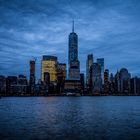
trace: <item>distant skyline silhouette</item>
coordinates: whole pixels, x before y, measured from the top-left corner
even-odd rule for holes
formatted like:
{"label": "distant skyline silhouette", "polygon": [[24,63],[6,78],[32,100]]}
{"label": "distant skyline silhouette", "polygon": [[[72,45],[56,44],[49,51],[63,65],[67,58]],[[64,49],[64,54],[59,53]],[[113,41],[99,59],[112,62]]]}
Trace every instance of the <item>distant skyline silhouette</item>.
{"label": "distant skyline silhouette", "polygon": [[58,57],[58,61],[64,63],[68,64],[68,36],[71,31],[72,21],[74,18],[75,22],[75,31],[78,35],[79,38],[78,43],[80,66],[81,73],[86,71],[86,59],[88,54],[93,53],[94,61],[98,58],[105,58],[105,68],[109,69],[111,72],[116,73],[117,69],[121,69],[122,67],[126,67],[133,76],[140,76],[140,54],[139,56],[140,48],[140,27],[139,29],[140,21],[140,0],[128,0],[126,1],[118,0],[59,0],[61,1],[55,0],[37,0],[39,1],[31,0],[1,0],[0,3],[0,69],[0,75],[14,75],[23,74],[29,77],[29,61],[34,58],[37,58],[36,65],[36,75],[37,79],[41,77],[41,59],[43,55],[54,55]]}

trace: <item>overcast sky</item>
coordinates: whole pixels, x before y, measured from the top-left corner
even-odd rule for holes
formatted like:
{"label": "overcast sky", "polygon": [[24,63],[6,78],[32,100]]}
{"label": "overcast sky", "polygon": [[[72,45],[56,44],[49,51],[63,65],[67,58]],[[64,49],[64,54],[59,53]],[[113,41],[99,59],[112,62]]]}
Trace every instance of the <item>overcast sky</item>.
{"label": "overcast sky", "polygon": [[79,57],[81,68],[81,72],[85,72],[86,64],[86,58],[88,53],[93,53],[95,62],[97,58],[105,58],[105,68],[108,68],[111,72],[115,73],[119,68],[125,67],[134,75],[140,76],[140,6],[140,0],[0,0],[0,75],[14,75],[23,74],[29,77],[29,60],[36,56],[37,60],[36,70],[37,78],[40,78],[41,72],[41,61],[42,55],[54,55],[58,57],[59,62],[63,62],[67,63],[68,59],[68,36],[71,31],[72,24],[72,20],[75,19],[75,31],[78,35],[79,39]]}

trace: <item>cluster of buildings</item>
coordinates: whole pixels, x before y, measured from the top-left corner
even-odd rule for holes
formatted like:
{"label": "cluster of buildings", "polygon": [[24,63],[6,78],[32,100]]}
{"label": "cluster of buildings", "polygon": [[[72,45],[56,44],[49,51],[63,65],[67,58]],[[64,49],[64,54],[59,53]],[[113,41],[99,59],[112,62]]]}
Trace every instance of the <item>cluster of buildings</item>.
{"label": "cluster of buildings", "polygon": [[86,86],[85,90],[90,94],[95,95],[140,95],[140,78],[136,77],[131,77],[131,75],[126,68],[121,68],[119,71],[118,70],[114,76],[111,72],[110,74],[108,69],[105,69],[104,71],[104,59],[102,58],[98,58],[96,62],[93,61],[93,56],[94,55],[90,54],[87,56],[86,69]]}
{"label": "cluster of buildings", "polygon": [[83,95],[140,95],[140,78],[136,77],[131,78],[131,75],[125,67],[117,71],[115,75],[109,72],[109,70],[104,68],[104,58],[98,58],[95,62],[93,55],[88,53],[86,63],[86,76],[84,73],[80,73],[80,62],[78,59],[78,35],[74,31],[74,23],[73,21],[72,31],[69,35],[68,48],[68,66],[64,63],[59,62],[56,56],[44,55],[42,56],[41,65],[41,79],[36,82],[36,69],[35,71],[36,63],[35,59],[30,61],[30,76],[28,81],[26,76],[22,75],[16,76],[0,76],[0,94],[3,96],[13,96],[11,95],[18,96],[53,96],[53,95],[57,96],[62,95],[60,96],[67,95],[67,96],[72,95],[76,96]]}

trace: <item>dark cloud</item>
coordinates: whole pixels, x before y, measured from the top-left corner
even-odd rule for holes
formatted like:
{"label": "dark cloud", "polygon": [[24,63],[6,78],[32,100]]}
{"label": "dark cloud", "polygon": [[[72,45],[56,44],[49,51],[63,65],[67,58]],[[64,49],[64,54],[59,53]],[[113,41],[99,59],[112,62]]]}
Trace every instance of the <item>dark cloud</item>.
{"label": "dark cloud", "polygon": [[93,53],[95,60],[99,57],[105,57],[105,66],[110,69],[110,71],[114,72],[122,67],[127,67],[133,75],[140,75],[139,67],[140,67],[139,61],[140,59],[140,54],[139,56],[140,48],[139,46],[140,42],[140,27],[139,29],[140,21],[140,0],[66,0],[37,0],[0,0],[0,69],[0,74],[17,74],[22,73],[28,76],[29,74],[29,60],[33,58],[33,57],[37,57],[37,77],[40,78],[40,64],[41,56],[45,54],[50,54],[58,56],[59,61],[67,63],[68,59],[68,36],[71,31],[71,21],[75,18],[75,31],[79,37],[79,56],[81,67],[81,72],[85,71],[85,64],[86,58],[88,53]]}

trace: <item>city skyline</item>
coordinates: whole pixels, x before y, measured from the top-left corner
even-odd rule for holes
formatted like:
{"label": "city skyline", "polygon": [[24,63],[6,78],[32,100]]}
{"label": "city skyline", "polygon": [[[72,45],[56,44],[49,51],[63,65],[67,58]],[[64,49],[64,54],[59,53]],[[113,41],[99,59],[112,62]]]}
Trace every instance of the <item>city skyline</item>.
{"label": "city skyline", "polygon": [[67,2],[63,1],[59,3],[56,1],[47,2],[42,0],[37,2],[36,4],[34,0],[29,2],[25,1],[0,1],[0,9],[1,13],[0,16],[2,20],[0,22],[1,27],[0,28],[0,60],[0,75],[14,75],[23,74],[29,77],[29,61],[35,57],[37,60],[36,71],[37,79],[41,77],[40,73],[41,63],[41,59],[42,55],[54,55],[58,57],[58,61],[64,63],[68,64],[68,40],[68,36],[71,31],[71,23],[74,18],[75,22],[75,31],[78,35],[79,39],[79,46],[78,44],[79,52],[79,57],[81,73],[86,71],[86,58],[88,54],[93,53],[94,58],[105,58],[105,68],[109,69],[111,72],[116,73],[117,69],[121,69],[122,67],[126,67],[130,71],[132,75],[136,75],[140,76],[139,63],[140,56],[139,55],[140,34],[139,25],[139,13],[140,1],[130,1],[124,2],[115,0],[111,1],[107,1],[103,0],[99,1],[90,1],[92,0],[84,1],[78,1],[80,0],[72,1],[72,0]]}

